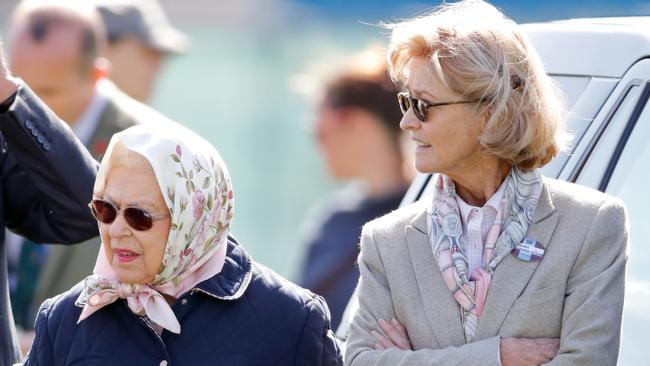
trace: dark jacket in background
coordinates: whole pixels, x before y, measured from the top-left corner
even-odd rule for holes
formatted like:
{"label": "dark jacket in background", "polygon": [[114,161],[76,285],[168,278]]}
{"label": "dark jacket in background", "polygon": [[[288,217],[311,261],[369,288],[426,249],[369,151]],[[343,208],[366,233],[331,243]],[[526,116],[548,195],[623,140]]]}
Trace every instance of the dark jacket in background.
{"label": "dark jacket in background", "polygon": [[342,365],[339,348],[331,331],[327,306],[322,298],[293,284],[262,265],[255,263],[234,238],[229,238],[225,265],[220,273],[196,286],[176,300],[172,308],[181,325],[181,333],[177,335],[164,330],[159,337],[146,318],[135,315],[123,299],[106,306],[77,325],[81,309],[74,304],[83,287],[80,283],[67,292],[45,302],[39,311],[36,323],[36,338],[25,365],[192,365],[231,365],[235,366],[262,365]]}
{"label": "dark jacket in background", "polygon": [[359,280],[359,271],[356,263],[359,252],[359,242],[362,226],[372,220],[390,212],[398,207],[405,193],[404,189],[382,197],[370,198],[363,192],[349,187],[338,192],[327,199],[327,204],[318,208],[317,212],[313,216],[306,243],[307,251],[298,280],[298,284],[324,297],[331,312],[332,328],[336,330],[340,324],[345,309]]}
{"label": "dark jacket in background", "polygon": [[97,164],[67,126],[54,115],[27,87],[22,85],[7,112],[0,111],[0,324],[0,366],[9,365],[20,360],[20,353],[17,346],[8,293],[6,252],[4,245],[4,226],[36,242],[61,243],[76,243],[98,235],[97,225],[87,206],[91,198],[97,168]]}

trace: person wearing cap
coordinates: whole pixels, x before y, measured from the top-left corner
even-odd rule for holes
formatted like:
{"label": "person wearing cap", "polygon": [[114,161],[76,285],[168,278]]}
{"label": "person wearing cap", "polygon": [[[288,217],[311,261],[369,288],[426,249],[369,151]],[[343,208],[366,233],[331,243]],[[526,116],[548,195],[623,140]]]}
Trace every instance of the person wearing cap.
{"label": "person wearing cap", "polygon": [[120,89],[133,98],[142,102],[146,102],[150,99],[155,82],[163,62],[167,56],[184,53],[188,48],[189,42],[186,36],[171,25],[159,3],[155,0],[95,0],[94,3],[102,18],[106,27],[109,43],[107,51],[107,59],[111,62],[112,68],[110,78]]}
{"label": "person wearing cap", "polygon": [[[94,7],[83,0],[60,2],[53,0],[22,1],[13,14],[8,34],[8,59],[16,76],[22,78],[49,107],[70,126],[76,135],[97,160],[102,156],[112,135],[128,127],[150,120],[164,120],[154,111],[124,94],[107,78],[108,66],[103,57],[106,47],[106,37],[102,21]],[[14,255],[10,258],[11,295],[16,323],[24,330],[32,329],[37,306],[45,299],[63,291],[79,281],[93,267],[87,258],[93,258],[99,245],[98,237],[78,246],[41,246],[8,232],[7,246]],[[26,336],[25,347],[30,342]]]}
{"label": "person wearing cap", "polygon": [[389,78],[384,54],[379,47],[370,47],[356,55],[324,85],[324,95],[319,106],[315,123],[316,137],[330,176],[349,184],[328,197],[314,209],[305,223],[305,245],[307,251],[298,280],[299,284],[325,297],[331,312],[333,329],[338,327],[346,305],[360,277],[356,261],[359,251],[357,245],[363,224],[398,208],[411,177],[412,169],[402,151],[404,136],[399,127],[401,111],[394,101],[397,90]]}

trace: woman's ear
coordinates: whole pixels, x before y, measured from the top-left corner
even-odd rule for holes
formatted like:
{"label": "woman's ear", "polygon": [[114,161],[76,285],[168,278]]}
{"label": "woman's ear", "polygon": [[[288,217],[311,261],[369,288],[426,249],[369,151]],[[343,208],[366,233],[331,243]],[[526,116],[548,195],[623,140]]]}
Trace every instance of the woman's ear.
{"label": "woman's ear", "polygon": [[492,115],[492,111],[493,109],[491,105],[486,106],[480,107],[479,112],[478,110],[479,115],[478,115],[480,123],[480,130],[482,134],[483,132],[486,127],[486,126]]}

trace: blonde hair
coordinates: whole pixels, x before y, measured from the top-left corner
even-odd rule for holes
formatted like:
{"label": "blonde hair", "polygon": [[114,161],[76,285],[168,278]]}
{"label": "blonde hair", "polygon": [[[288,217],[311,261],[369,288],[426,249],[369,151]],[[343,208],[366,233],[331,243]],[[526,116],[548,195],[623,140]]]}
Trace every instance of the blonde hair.
{"label": "blonde hair", "polygon": [[522,169],[531,169],[545,165],[565,147],[568,140],[565,125],[565,106],[558,90],[544,71],[538,55],[515,23],[491,5],[481,0],[466,0],[460,2],[442,5],[428,14],[399,23],[384,25],[392,31],[388,54],[389,71],[393,79],[403,83],[408,77],[409,64],[413,58],[422,57],[429,59],[434,73],[449,89],[463,98],[477,101],[477,112],[488,107],[489,116],[480,139],[481,146],[485,151]]}

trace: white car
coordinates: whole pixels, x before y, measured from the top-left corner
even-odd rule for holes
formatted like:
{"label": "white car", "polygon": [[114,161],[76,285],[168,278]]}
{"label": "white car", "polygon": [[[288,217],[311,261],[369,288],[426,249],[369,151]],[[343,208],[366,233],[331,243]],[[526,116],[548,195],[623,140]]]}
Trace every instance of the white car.
{"label": "white car", "polygon": [[[630,223],[630,239],[623,327],[622,347],[619,358],[619,365],[650,365],[649,341],[646,334],[650,329],[650,107],[648,100],[650,93],[650,16],[613,18],[576,19],[523,25],[525,31],[541,57],[546,71],[554,79],[565,94],[570,113],[567,125],[574,136],[570,150],[558,156],[542,170],[544,175],[588,186],[621,198],[627,206]],[[430,199],[433,181],[430,174],[421,174],[416,177],[404,198],[402,205],[422,199]],[[345,339],[351,317],[358,305],[354,294],[337,334]]]}

